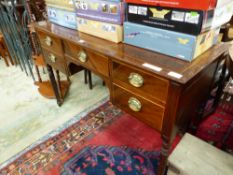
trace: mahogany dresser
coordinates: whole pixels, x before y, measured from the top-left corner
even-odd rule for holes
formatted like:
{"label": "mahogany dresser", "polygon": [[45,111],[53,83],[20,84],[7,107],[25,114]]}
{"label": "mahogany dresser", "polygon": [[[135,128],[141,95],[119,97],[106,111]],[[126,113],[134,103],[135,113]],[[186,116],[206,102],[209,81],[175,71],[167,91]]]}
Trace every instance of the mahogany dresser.
{"label": "mahogany dresser", "polygon": [[224,44],[219,44],[210,49],[194,61],[190,63],[161,54],[149,51],[121,43],[117,44],[85,34],[46,22],[41,22],[34,25],[40,41],[52,84],[57,96],[57,101],[60,106],[63,100],[59,95],[59,91],[52,70],[52,68],[60,71],[69,75],[69,68],[71,64],[80,65],[90,70],[103,78],[109,88],[111,102],[123,110],[160,132],[163,142],[161,153],[161,159],[158,174],[163,174],[165,169],[169,152],[170,146],[175,134],[179,131],[185,131],[191,120],[196,117],[200,113],[203,102],[206,100],[215,81],[221,78],[218,73],[224,70],[223,65],[225,58],[228,54],[228,45]]}

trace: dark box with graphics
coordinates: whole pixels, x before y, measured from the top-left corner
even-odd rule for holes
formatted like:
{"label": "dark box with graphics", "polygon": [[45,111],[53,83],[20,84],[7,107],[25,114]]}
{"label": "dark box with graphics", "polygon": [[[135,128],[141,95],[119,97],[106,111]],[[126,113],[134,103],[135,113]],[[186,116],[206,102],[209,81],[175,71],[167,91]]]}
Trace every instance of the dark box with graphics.
{"label": "dark box with graphics", "polygon": [[162,7],[142,5],[132,4],[128,4],[126,8],[126,13],[125,20],[134,23],[136,23],[145,25],[162,29],[174,31],[188,34],[197,35],[209,28],[210,28],[213,19],[214,11],[212,10],[207,11],[195,10],[178,9]]}
{"label": "dark box with graphics", "polygon": [[233,1],[231,0],[125,0],[126,3],[130,3],[148,5],[159,6],[163,7],[167,7],[183,9],[204,10],[204,11],[221,7]]}

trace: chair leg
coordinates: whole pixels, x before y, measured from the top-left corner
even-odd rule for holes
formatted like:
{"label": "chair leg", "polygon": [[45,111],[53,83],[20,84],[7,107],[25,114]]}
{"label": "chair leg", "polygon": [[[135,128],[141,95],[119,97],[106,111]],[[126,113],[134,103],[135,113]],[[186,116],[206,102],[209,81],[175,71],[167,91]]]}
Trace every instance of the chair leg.
{"label": "chair leg", "polygon": [[92,75],[90,70],[86,69],[84,69],[84,80],[85,84],[88,84],[89,85],[89,89],[93,89],[92,79]]}
{"label": "chair leg", "polygon": [[88,70],[88,74],[89,84],[89,89],[92,89],[93,88],[92,81],[92,76],[91,71]]}
{"label": "chair leg", "polygon": [[84,81],[86,85],[88,82],[87,78],[87,74],[88,70],[86,69],[84,69]]}

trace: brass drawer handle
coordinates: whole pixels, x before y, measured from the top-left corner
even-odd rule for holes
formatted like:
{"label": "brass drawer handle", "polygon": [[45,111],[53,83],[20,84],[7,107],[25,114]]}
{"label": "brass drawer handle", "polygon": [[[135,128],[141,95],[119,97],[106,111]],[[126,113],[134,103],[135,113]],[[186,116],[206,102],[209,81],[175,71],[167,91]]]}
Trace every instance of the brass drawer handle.
{"label": "brass drawer handle", "polygon": [[78,59],[83,63],[87,62],[87,55],[84,51],[80,51],[78,54]]}
{"label": "brass drawer handle", "polygon": [[55,63],[57,58],[56,57],[55,55],[51,54],[49,56],[50,61],[54,63]]}
{"label": "brass drawer handle", "polygon": [[128,101],[128,104],[129,108],[133,111],[138,112],[141,110],[142,106],[141,102],[136,98],[134,97],[130,97]]}
{"label": "brass drawer handle", "polygon": [[128,78],[130,84],[135,87],[142,87],[144,83],[144,79],[140,74],[136,73],[130,73],[129,77]]}
{"label": "brass drawer handle", "polygon": [[46,36],[45,40],[45,44],[48,46],[52,46],[52,41],[51,37],[47,36]]}

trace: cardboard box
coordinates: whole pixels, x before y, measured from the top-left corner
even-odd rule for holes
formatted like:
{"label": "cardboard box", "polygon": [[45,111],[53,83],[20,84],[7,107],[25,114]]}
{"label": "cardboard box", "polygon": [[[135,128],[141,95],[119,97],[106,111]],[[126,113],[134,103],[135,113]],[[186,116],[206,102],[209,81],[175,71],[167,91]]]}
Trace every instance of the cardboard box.
{"label": "cardboard box", "polygon": [[49,21],[56,24],[72,29],[77,29],[76,13],[72,12],[65,10],[52,7],[48,6],[47,5],[47,9],[48,17]]}
{"label": "cardboard box", "polygon": [[124,13],[123,3],[121,2],[114,2],[103,0],[74,0],[77,16],[83,18],[110,23],[116,24],[120,24],[120,26],[123,22],[123,11]]}
{"label": "cardboard box", "polygon": [[[215,9],[214,14],[213,20],[212,21],[211,26],[210,28],[213,29],[222,25],[230,21],[231,18],[233,14],[233,0],[232,1],[232,2],[225,5],[221,7]],[[209,26],[206,27],[204,26],[207,30],[209,27]]]}
{"label": "cardboard box", "polygon": [[123,0],[108,0],[106,1],[115,2],[123,2]]}
{"label": "cardboard box", "polygon": [[124,43],[136,46],[154,51],[171,56],[182,59],[187,61],[191,61],[204,52],[216,43],[217,43],[217,37],[220,30],[212,30],[201,34],[197,36],[191,35],[165,30],[127,22],[124,22]]}
{"label": "cardboard box", "polygon": [[128,21],[134,23],[145,25],[162,29],[175,31],[189,34],[196,35],[200,34],[200,33],[205,30],[202,28],[203,24],[207,23],[210,25],[214,15],[214,11],[212,10],[207,11],[195,10],[177,9],[165,7],[139,5],[135,4],[129,4],[126,6],[126,10],[125,21]]}
{"label": "cardboard box", "polygon": [[207,10],[213,9],[217,7],[220,7],[233,1],[231,0],[125,0],[125,2],[130,3],[140,4],[158,6],[165,7],[169,7],[187,9],[204,10],[206,11]]}
{"label": "cardboard box", "polygon": [[75,10],[73,2],[73,0],[45,0],[45,1],[47,5],[48,6],[61,9],[70,11],[74,12]]}
{"label": "cardboard box", "polygon": [[123,27],[120,25],[113,24],[96,21],[86,19],[78,17],[77,20],[78,25],[78,29],[81,33],[82,32],[95,36],[100,37],[100,38],[115,42],[116,43],[122,42],[123,36]]}
{"label": "cardboard box", "polygon": [[141,24],[162,29],[170,30],[188,34],[197,35],[205,31],[219,27],[224,24],[228,22],[231,18],[233,14],[233,1],[221,7],[216,8],[215,10],[203,11],[199,10],[195,10],[177,9],[164,7],[139,5],[135,4],[128,4],[126,7],[126,11],[125,20],[134,23]]}

